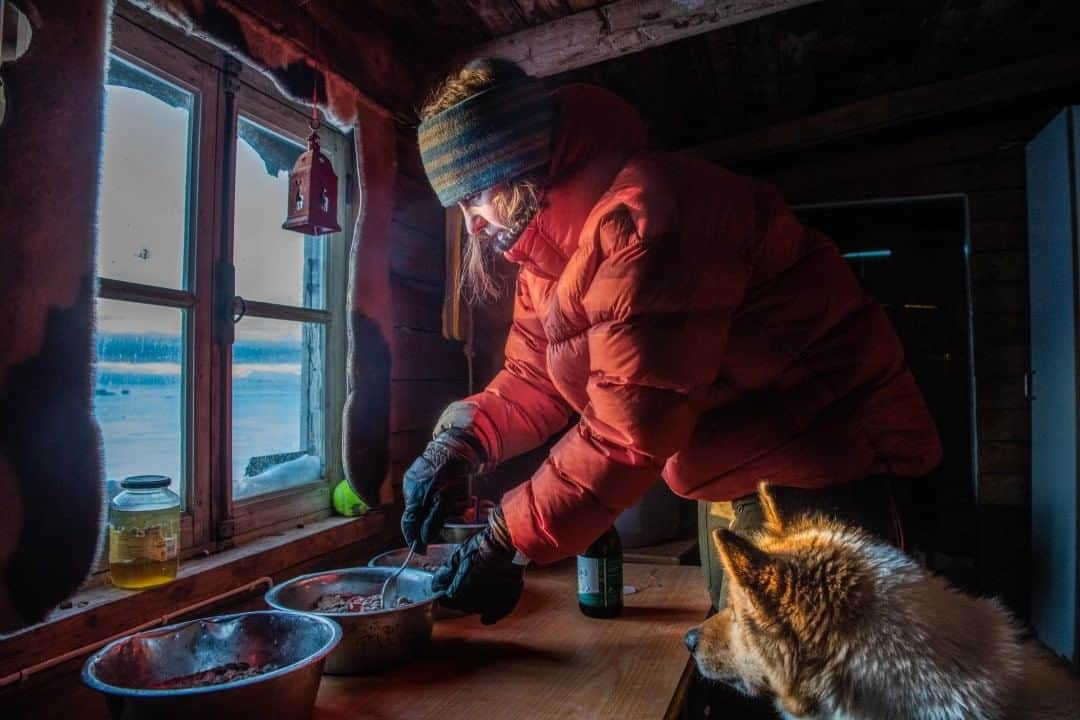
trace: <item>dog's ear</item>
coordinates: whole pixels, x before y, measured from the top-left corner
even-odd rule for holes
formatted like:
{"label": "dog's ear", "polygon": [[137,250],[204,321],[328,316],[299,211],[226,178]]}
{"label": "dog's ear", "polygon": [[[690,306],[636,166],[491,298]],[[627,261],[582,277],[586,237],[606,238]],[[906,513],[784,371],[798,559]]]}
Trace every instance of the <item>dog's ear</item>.
{"label": "dog's ear", "polygon": [[760,605],[773,606],[771,598],[780,588],[783,575],[783,567],[779,560],[759,548],[751,541],[736,533],[726,529],[714,530],[713,538],[725,570],[731,582],[747,590],[752,598]]}
{"label": "dog's ear", "polygon": [[781,513],[772,487],[766,482],[761,482],[758,487],[758,501],[763,514],[764,524],[766,530],[772,533],[779,533],[784,529],[785,521]]}

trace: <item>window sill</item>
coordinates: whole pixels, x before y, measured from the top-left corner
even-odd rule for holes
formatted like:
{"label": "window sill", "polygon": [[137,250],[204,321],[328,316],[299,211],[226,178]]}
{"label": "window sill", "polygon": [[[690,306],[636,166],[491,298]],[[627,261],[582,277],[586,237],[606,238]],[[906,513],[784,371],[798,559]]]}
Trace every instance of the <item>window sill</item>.
{"label": "window sill", "polygon": [[271,536],[206,557],[183,561],[178,579],[164,586],[141,591],[126,591],[108,585],[82,590],[69,599],[70,607],[53,611],[46,620],[10,635],[0,636],[0,688],[23,680],[52,665],[63,656],[112,637],[128,634],[132,628],[166,618],[168,623],[184,620],[177,611],[226,594],[221,600],[192,610],[191,616],[214,614],[214,606],[256,599],[254,583],[262,578],[270,578],[275,582],[322,567],[364,564],[372,554],[393,543],[400,536],[394,511],[386,509],[355,518],[334,517]]}

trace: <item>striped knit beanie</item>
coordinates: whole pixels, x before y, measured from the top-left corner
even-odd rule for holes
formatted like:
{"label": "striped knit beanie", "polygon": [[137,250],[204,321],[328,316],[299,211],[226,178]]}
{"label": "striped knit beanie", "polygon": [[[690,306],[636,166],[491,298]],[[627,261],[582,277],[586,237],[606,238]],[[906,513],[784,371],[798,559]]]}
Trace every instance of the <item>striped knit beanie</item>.
{"label": "striped knit beanie", "polygon": [[421,158],[428,178],[442,205],[448,207],[465,198],[534,169],[546,167],[550,159],[554,116],[554,99],[537,79],[525,76],[521,80],[496,85],[479,92],[423,121],[418,130]]}

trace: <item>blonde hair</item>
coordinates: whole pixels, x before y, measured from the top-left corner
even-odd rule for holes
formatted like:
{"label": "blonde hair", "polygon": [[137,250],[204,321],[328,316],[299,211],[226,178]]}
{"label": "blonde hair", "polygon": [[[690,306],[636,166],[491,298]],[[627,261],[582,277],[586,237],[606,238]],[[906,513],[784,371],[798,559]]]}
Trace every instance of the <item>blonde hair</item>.
{"label": "blonde hair", "polygon": [[[445,80],[431,94],[420,110],[420,118],[424,120],[498,83],[526,75],[519,67],[507,61],[480,59],[471,62]],[[513,179],[497,187],[492,197],[492,206],[507,223],[509,239],[516,240],[539,210],[542,191],[542,173],[534,172]],[[492,301],[500,298],[505,290],[498,281],[492,269],[493,250],[490,244],[482,242],[478,237],[470,235],[466,241],[463,255],[461,291],[469,302]]]}

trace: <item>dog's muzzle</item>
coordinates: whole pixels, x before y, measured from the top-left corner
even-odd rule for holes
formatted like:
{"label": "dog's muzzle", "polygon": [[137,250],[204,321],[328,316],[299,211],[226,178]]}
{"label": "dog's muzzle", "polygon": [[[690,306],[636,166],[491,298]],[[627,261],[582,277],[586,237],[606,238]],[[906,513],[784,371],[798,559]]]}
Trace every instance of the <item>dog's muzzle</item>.
{"label": "dog's muzzle", "polygon": [[700,632],[698,628],[693,628],[687,632],[684,637],[684,642],[686,646],[691,653],[695,652],[699,642],[700,636]]}

